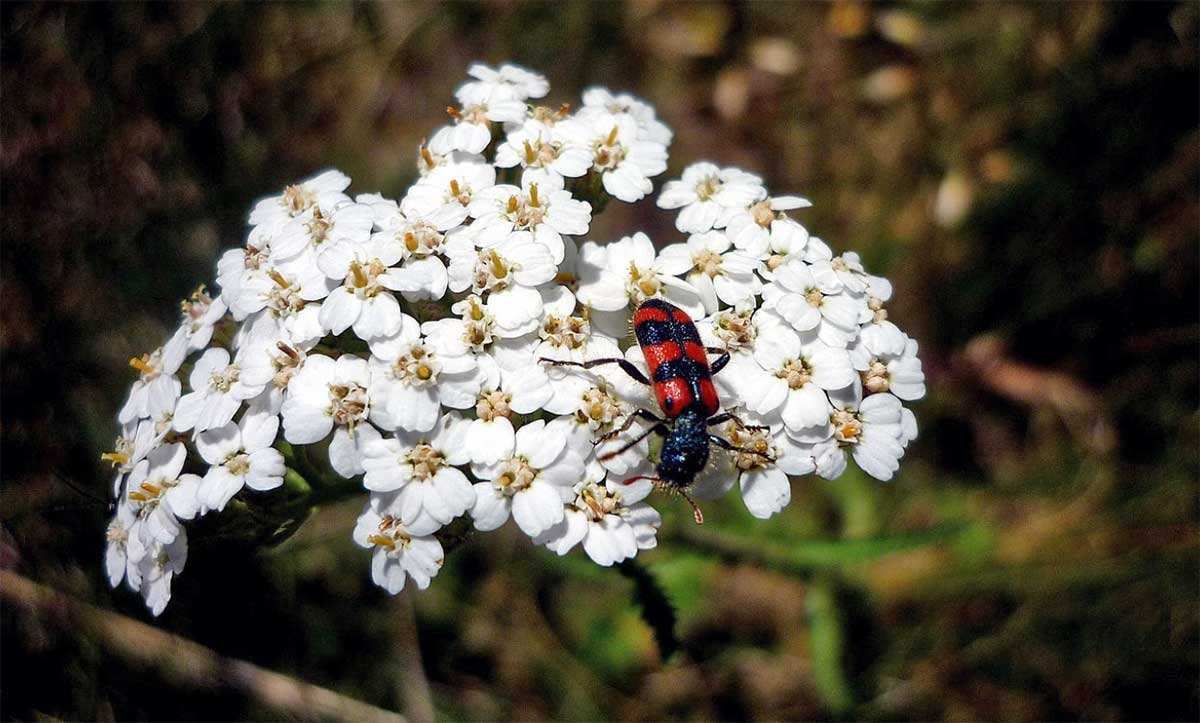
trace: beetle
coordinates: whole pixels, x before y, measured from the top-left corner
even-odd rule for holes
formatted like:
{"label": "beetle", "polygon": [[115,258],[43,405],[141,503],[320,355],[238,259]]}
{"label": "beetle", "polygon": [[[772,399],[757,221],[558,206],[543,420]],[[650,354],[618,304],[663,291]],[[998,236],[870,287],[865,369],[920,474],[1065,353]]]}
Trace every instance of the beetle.
{"label": "beetle", "polygon": [[[702,513],[687,491],[708,462],[711,443],[730,451],[756,455],[774,461],[770,456],[760,451],[742,448],[709,431],[709,427],[730,421],[747,430],[763,430],[767,427],[747,425],[731,412],[719,412],[720,400],[712,378],[730,362],[728,350],[703,345],[697,327],[686,312],[660,298],[650,298],[639,304],[632,317],[634,333],[646,360],[649,378],[624,357],[602,358],[581,362],[565,360],[539,359],[551,365],[590,368],[606,364],[615,364],[636,381],[653,387],[663,417],[645,409],[638,409],[628,416],[622,425],[600,437],[597,444],[627,431],[637,417],[652,422],[650,428],[620,448],[601,456],[602,460],[621,454],[652,433],[664,437],[655,476],[641,475],[624,480],[625,485],[641,479],[653,480],[658,486],[679,494],[691,505],[696,523],[703,523]],[[709,363],[708,353],[719,355]]]}

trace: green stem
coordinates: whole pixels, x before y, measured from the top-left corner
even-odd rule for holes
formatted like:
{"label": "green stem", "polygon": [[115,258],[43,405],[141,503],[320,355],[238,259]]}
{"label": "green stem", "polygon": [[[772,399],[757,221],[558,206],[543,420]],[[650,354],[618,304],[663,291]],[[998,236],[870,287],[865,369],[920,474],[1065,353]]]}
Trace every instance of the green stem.
{"label": "green stem", "polygon": [[754,564],[807,578],[820,571],[835,571],[849,564],[869,561],[889,554],[918,548],[957,537],[967,528],[964,524],[946,523],[924,531],[854,540],[806,540],[791,542],[785,545],[748,538],[689,525],[677,527],[672,536],[694,549],[712,553],[727,559]]}
{"label": "green stem", "polygon": [[854,704],[851,686],[845,671],[845,637],[842,618],[837,600],[836,583],[829,575],[819,575],[809,585],[806,592],[806,611],[809,619],[811,651],[814,681],[819,694],[829,711],[838,718],[848,716]]}

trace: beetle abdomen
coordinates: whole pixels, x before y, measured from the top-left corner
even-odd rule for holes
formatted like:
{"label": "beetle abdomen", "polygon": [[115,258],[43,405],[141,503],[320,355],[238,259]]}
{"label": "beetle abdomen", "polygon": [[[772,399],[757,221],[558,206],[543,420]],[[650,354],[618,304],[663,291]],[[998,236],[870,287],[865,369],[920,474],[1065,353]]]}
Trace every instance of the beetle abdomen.
{"label": "beetle abdomen", "polygon": [[707,356],[696,327],[686,312],[661,299],[648,299],[639,306],[633,316],[635,334],[645,357],[658,402],[664,414],[669,418],[676,418],[687,409],[693,408],[708,416],[715,414],[719,406],[719,400],[712,382]]}

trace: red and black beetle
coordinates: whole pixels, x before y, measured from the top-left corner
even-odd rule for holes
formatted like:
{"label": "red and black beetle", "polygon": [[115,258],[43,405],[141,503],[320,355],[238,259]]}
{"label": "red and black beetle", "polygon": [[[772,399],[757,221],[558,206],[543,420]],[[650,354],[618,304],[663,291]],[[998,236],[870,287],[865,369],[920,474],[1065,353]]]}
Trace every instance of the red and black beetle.
{"label": "red and black beetle", "polygon": [[[730,356],[726,350],[703,346],[698,330],[686,312],[659,298],[650,298],[641,303],[633,314],[634,331],[647,363],[650,379],[625,358],[604,358],[581,362],[541,359],[549,364],[590,368],[604,364],[616,364],[633,379],[653,387],[664,418],[639,408],[626,419],[622,426],[602,436],[598,441],[603,441],[628,430],[636,416],[651,422],[653,426],[619,449],[604,455],[603,460],[622,453],[653,432],[664,437],[655,476],[640,476],[624,480],[626,484],[642,479],[650,479],[667,489],[680,494],[691,504],[697,524],[703,522],[703,514],[687,492],[695,477],[708,463],[710,443],[728,450],[767,457],[762,452],[737,447],[725,439],[709,432],[709,427],[731,420],[745,429],[766,429],[743,424],[732,412],[718,413],[721,401],[711,378],[728,364]],[[710,365],[709,352],[720,355]]]}

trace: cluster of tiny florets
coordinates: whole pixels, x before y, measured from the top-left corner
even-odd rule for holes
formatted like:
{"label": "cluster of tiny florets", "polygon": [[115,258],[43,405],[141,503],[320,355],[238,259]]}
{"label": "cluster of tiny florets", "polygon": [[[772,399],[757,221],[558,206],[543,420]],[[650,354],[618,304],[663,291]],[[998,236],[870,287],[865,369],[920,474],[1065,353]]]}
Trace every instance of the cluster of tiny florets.
{"label": "cluster of tiny florets", "polygon": [[563,555],[578,545],[598,564],[610,565],[654,547],[661,517],[646,501],[652,484],[622,482],[655,469],[646,441],[610,456],[644,425],[630,414],[653,405],[653,395],[616,368],[581,369],[544,363],[622,357],[645,370],[645,361],[628,334],[631,311],[647,298],[664,298],[693,316],[707,345],[729,351],[730,364],[715,377],[724,406],[759,428],[731,422],[717,432],[741,451],[718,450],[690,492],[699,499],[714,499],[736,485],[750,514],[767,519],[790,500],[790,478],[810,473],[835,479],[852,458],[865,473],[887,481],[916,433],[915,417],[900,404],[925,395],[917,345],[888,319],[889,281],[866,273],[856,253],[835,254],[788,213],[810,205],[798,196],[769,196],[759,176],[706,163],[693,164],[663,187],[656,205],[678,211],[675,226],[687,239],[658,246],[641,231],[607,243],[586,239],[593,215],[612,199],[631,203],[652,194],[652,179],[666,171],[671,132],[640,99],[591,88],[579,108],[538,104],[550,89],[546,78],[517,66],[472,66],[449,119],[417,152],[418,180],[399,200],[348,192],[350,178],[330,169],[255,204],[245,245],[221,255],[214,289],[202,286],[181,303],[180,326],[162,346],[129,361],[138,376],[118,417],[122,430],[105,458],[115,469],[116,513],[107,530],[109,582],[140,590],[155,615],[163,610],[188,553],[185,521],[222,509],[247,487],[256,495],[282,486],[296,448],[327,442],[329,469],[346,479],[361,478],[368,499],[352,537],[372,554],[372,579],[393,594],[410,578],[424,589],[444,562],[439,530],[465,514],[479,531],[495,530],[510,519],[536,543]]}

